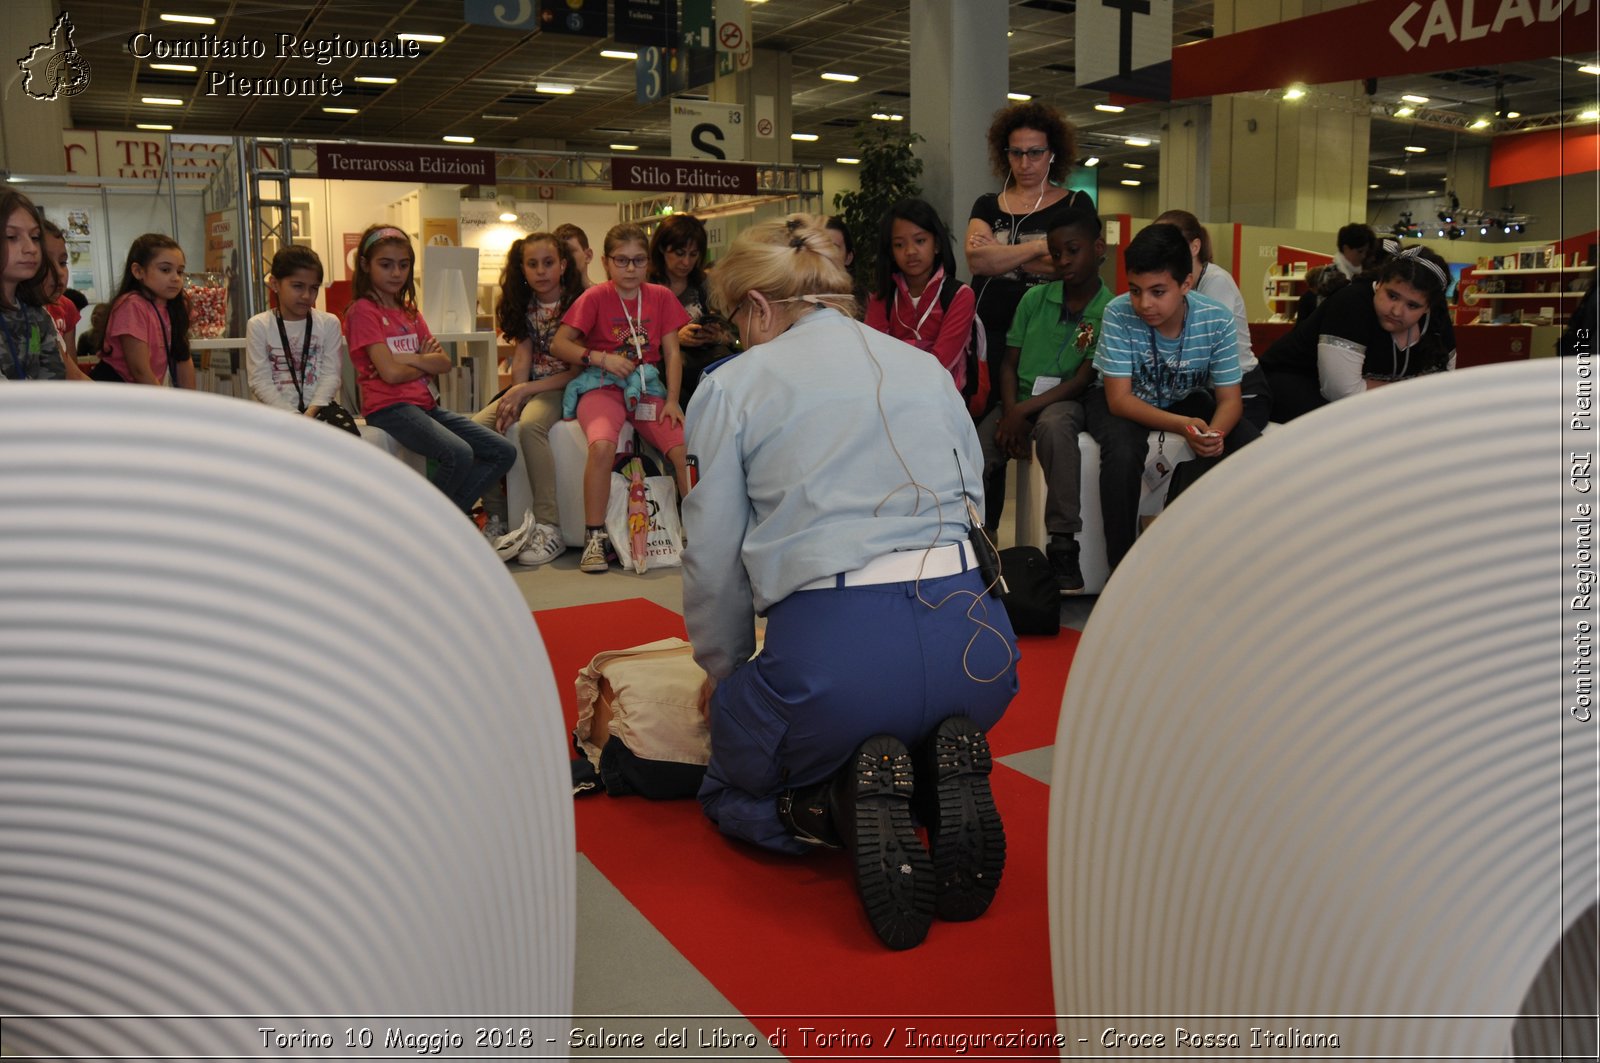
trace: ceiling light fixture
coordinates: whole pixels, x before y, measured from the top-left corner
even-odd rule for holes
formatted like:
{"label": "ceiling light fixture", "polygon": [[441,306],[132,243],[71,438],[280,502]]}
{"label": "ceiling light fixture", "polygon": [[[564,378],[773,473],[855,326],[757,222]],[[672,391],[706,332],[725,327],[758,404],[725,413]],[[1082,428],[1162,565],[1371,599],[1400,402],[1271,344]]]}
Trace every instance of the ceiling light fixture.
{"label": "ceiling light fixture", "polygon": [[1090,156],[1084,160],[1083,166],[1092,168],[1099,165],[1101,161],[1099,157],[1095,156]]}
{"label": "ceiling light fixture", "polygon": [[384,85],[392,85],[397,83],[397,78],[386,76],[356,76],[352,80],[357,83]]}
{"label": "ceiling light fixture", "polygon": [[1133,179],[1124,179],[1120,181],[1120,185],[1131,187],[1141,187],[1141,181]]}
{"label": "ceiling light fixture", "polygon": [[326,106],[321,109],[326,113],[333,114],[344,114],[349,115],[358,113],[357,108],[339,107]]}
{"label": "ceiling light fixture", "polygon": [[430,34],[408,33],[400,33],[396,35],[399,40],[430,44],[443,44],[446,38],[440,35]]}
{"label": "ceiling light fixture", "polygon": [[485,113],[481,117],[486,120],[505,121],[516,120],[517,116],[513,115],[491,114]]}
{"label": "ceiling light fixture", "polygon": [[1146,147],[1151,146],[1152,141],[1146,138],[1140,137],[1130,137],[1125,139],[1124,143],[1129,146],[1136,147]]}
{"label": "ceiling light fixture", "polygon": [[459,144],[471,144],[475,142],[475,138],[471,136],[457,135],[446,135],[441,138],[445,142]]}
{"label": "ceiling light fixture", "polygon": [[1586,109],[1577,115],[1578,121],[1593,121],[1600,117],[1600,112],[1595,109]]}
{"label": "ceiling light fixture", "polygon": [[601,57],[617,60],[636,60],[638,52],[612,49],[604,49],[599,53]]}
{"label": "ceiling light fixture", "polygon": [[1600,65],[1592,64],[1587,64],[1580,67],[1578,72],[1593,75],[1600,75]]}
{"label": "ceiling light fixture", "polygon": [[790,133],[790,140],[809,142],[817,141],[820,135],[813,133]]}
{"label": "ceiling light fixture", "polygon": [[1377,189],[1380,187],[1379,184],[1373,183],[1369,183],[1369,190],[1373,189]]}
{"label": "ceiling light fixture", "polygon": [[176,23],[200,25],[215,25],[217,19],[207,16],[199,16],[164,13],[160,15],[161,20]]}
{"label": "ceiling light fixture", "polygon": [[894,122],[903,121],[903,116],[898,114],[879,112],[874,112],[870,117],[876,120]]}
{"label": "ceiling light fixture", "polygon": [[1513,110],[1506,113],[1506,117],[1513,120],[1521,118],[1521,112]]}
{"label": "ceiling light fixture", "polygon": [[1125,106],[1107,103],[1098,103],[1093,106],[1095,110],[1105,113],[1116,114],[1122,113],[1126,110]]}
{"label": "ceiling light fixture", "polygon": [[548,95],[573,95],[576,91],[576,87],[570,84],[547,82],[538,82],[534,88],[537,93]]}
{"label": "ceiling light fixture", "polygon": [[1479,118],[1469,125],[1469,130],[1480,130],[1488,127],[1492,124],[1488,118]]}
{"label": "ceiling light fixture", "polygon": [[195,66],[186,64],[164,63],[150,63],[149,68],[154,70],[158,70],[185,73],[196,73],[199,69]]}
{"label": "ceiling light fixture", "polygon": [[1400,97],[1404,102],[1420,105],[1426,104],[1430,102],[1430,98],[1425,96],[1414,94],[1405,94]]}
{"label": "ceiling light fixture", "polygon": [[1410,106],[1402,106],[1395,111],[1395,117],[1400,118],[1405,118],[1413,116],[1416,113],[1414,108]]}
{"label": "ceiling light fixture", "polygon": [[1418,154],[1425,153],[1427,149],[1425,147],[1416,145],[1406,145],[1403,150],[1409,153]]}
{"label": "ceiling light fixture", "polygon": [[849,157],[837,157],[835,160],[836,163],[846,165],[859,165],[861,160],[859,158]]}
{"label": "ceiling light fixture", "polygon": [[142,98],[141,102],[148,105],[165,106],[184,106],[184,101],[180,99],[161,97],[146,96]]}
{"label": "ceiling light fixture", "polygon": [[635,151],[639,150],[639,146],[635,144],[623,143],[610,143],[609,148],[616,151]]}
{"label": "ceiling light fixture", "polygon": [[1141,170],[1145,168],[1144,164],[1132,162],[1125,162],[1121,164],[1124,168],[1137,170]]}
{"label": "ceiling light fixture", "polygon": [[819,75],[821,79],[845,83],[854,83],[860,80],[859,75],[837,72],[824,72]]}
{"label": "ceiling light fixture", "polygon": [[158,131],[170,131],[174,128],[170,124],[152,123],[138,123],[137,128],[141,130]]}
{"label": "ceiling light fixture", "polygon": [[1283,99],[1288,100],[1297,100],[1303,98],[1306,94],[1306,89],[1302,86],[1295,85],[1288,88],[1284,93]]}
{"label": "ceiling light fixture", "polygon": [[1388,173],[1392,176],[1405,176],[1407,172],[1406,170],[1398,168],[1389,168]]}
{"label": "ceiling light fixture", "polygon": [[501,208],[501,212],[498,216],[499,220],[504,223],[511,223],[517,221],[519,217],[513,201],[508,199],[501,199],[498,204]]}
{"label": "ceiling light fixture", "polygon": [[1013,92],[1008,92],[1006,97],[1010,100],[1016,102],[1030,102],[1033,98],[1032,94]]}

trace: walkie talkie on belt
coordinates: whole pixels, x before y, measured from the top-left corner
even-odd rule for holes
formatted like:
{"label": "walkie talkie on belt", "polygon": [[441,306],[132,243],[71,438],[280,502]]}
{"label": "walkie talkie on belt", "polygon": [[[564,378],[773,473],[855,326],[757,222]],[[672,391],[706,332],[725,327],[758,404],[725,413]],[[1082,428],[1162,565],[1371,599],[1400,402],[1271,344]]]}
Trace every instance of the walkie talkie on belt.
{"label": "walkie talkie on belt", "polygon": [[[1010,592],[1000,571],[998,555],[993,544],[983,529],[981,516],[969,496],[966,503],[969,520],[969,545],[984,582],[993,596],[997,597]],[[965,485],[958,452],[953,451],[965,497]]]}

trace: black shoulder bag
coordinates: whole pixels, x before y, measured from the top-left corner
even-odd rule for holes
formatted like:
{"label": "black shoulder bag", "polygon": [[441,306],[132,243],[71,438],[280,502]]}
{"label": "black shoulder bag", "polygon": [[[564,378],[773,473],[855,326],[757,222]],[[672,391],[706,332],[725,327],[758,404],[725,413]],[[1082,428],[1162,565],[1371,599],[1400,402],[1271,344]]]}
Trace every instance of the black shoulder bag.
{"label": "black shoulder bag", "polygon": [[[299,371],[296,371],[292,350],[285,324],[280,314],[273,314],[284,346],[285,360],[297,393],[299,411],[303,414],[307,408],[301,381],[308,361],[310,341],[315,319],[308,315]],[[360,431],[352,415],[337,401],[331,400],[317,411],[315,419],[359,437]]]}

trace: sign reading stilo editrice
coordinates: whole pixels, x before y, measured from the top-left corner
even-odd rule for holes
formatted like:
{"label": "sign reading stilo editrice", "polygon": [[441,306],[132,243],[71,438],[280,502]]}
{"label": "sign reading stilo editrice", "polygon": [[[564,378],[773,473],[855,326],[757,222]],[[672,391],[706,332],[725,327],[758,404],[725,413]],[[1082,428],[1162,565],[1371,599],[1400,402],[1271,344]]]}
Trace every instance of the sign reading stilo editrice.
{"label": "sign reading stilo editrice", "polygon": [[687,161],[677,159],[623,158],[613,156],[611,166],[612,188],[616,190],[639,190],[754,195],[757,190],[757,167],[751,164]]}
{"label": "sign reading stilo editrice", "polygon": [[318,178],[447,183],[496,184],[495,155],[492,151],[454,149],[344,145],[318,145],[317,150]]}

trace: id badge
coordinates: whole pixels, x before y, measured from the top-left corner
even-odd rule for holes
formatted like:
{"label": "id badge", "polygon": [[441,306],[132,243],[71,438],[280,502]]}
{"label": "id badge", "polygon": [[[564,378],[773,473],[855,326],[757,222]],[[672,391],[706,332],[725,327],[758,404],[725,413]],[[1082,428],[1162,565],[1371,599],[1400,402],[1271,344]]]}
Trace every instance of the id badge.
{"label": "id badge", "polygon": [[1152,493],[1162,490],[1172,476],[1174,466],[1174,462],[1166,457],[1163,451],[1158,448],[1156,455],[1146,464],[1143,474],[1143,481],[1148,491]]}
{"label": "id badge", "polygon": [[1031,395],[1038,396],[1060,385],[1063,378],[1056,376],[1039,376],[1034,379]]}
{"label": "id badge", "polygon": [[656,422],[663,400],[651,396],[640,400],[634,412],[634,419],[638,422]]}

